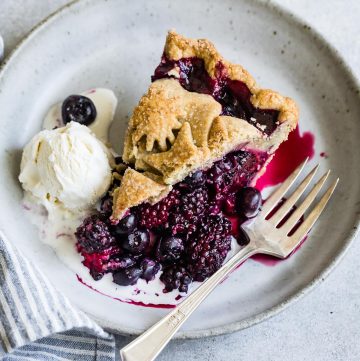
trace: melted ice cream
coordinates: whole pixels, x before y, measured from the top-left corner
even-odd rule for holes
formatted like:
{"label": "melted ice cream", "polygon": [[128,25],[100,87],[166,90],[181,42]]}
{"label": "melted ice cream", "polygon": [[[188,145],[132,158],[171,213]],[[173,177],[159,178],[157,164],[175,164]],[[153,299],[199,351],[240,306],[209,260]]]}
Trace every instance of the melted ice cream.
{"label": "melted ice cream", "polygon": [[[113,91],[103,88],[96,88],[84,92],[80,94],[92,100],[97,111],[97,115],[94,122],[88,126],[93,133],[102,141],[106,144],[108,141],[108,135],[109,129],[113,120],[117,104],[117,99]],[[64,123],[62,119],[61,112],[62,102],[53,105],[45,117],[43,124],[43,129],[51,129],[64,126]]]}

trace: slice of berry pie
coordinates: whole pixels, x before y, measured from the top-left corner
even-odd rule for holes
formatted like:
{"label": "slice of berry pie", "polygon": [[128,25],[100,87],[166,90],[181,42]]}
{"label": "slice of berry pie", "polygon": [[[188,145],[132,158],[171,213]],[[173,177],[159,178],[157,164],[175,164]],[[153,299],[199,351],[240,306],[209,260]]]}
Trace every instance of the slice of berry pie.
{"label": "slice of berry pie", "polygon": [[[248,72],[240,66],[226,61],[209,41],[188,39],[172,31],[168,34],[162,59],[152,78],[152,84],[135,109],[131,118],[126,136],[122,164],[116,175],[115,185],[110,194],[114,196],[103,201],[103,213],[78,228],[78,248],[95,278],[107,272],[113,272],[115,282],[122,285],[135,284],[140,277],[150,281],[161,268],[160,278],[165,285],[165,291],[176,289],[185,293],[191,281],[203,281],[221,267],[231,247],[232,237],[236,237],[240,244],[246,244],[246,237],[239,227],[243,221],[256,215],[261,204],[261,195],[253,186],[281,143],[286,140],[290,131],[296,127],[298,119],[298,110],[294,101],[271,90],[259,88]],[[98,245],[97,249],[87,247],[89,234],[100,234],[92,243]],[[111,221],[107,218],[111,214]]]}

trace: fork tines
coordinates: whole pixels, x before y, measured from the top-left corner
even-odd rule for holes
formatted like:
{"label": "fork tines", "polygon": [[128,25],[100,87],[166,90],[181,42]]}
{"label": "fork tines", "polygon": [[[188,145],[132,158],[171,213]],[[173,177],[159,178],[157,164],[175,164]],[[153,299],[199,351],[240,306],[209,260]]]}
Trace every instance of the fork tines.
{"label": "fork tines", "polygon": [[335,189],[339,179],[337,179],[327,189],[319,201],[301,224],[291,236],[287,237],[297,223],[308,209],[322,188],[330,173],[330,169],[316,183],[299,206],[295,209],[291,215],[289,213],[311,182],[317,172],[319,165],[315,166],[312,170],[304,179],[293,193],[288,196],[286,201],[278,208],[274,214],[271,213],[279,204],[290,188],[299,176],[308,161],[308,157],[304,162],[299,165],[295,170],[285,181],[281,186],[274,191],[266,201],[263,207],[261,217],[267,220],[275,227],[277,227],[286,240],[285,241],[290,249],[294,248],[306,235],[314,224],[324,209]]}

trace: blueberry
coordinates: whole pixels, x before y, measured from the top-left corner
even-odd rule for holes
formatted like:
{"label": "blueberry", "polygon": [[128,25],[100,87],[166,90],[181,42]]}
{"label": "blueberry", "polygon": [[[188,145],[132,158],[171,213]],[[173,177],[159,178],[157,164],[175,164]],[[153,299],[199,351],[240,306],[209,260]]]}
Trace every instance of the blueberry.
{"label": "blueberry", "polygon": [[97,115],[96,108],[92,100],[84,96],[78,95],[69,95],[64,101],[62,105],[62,118],[64,123],[66,124],[72,121],[77,122],[84,125],[90,125],[95,119]]}
{"label": "blueberry", "polygon": [[121,236],[126,235],[130,233],[135,229],[136,225],[136,217],[132,214],[131,214],[127,216],[123,218],[122,218],[116,226],[114,226],[114,234],[118,236]]}
{"label": "blueberry", "polygon": [[240,246],[244,246],[250,243],[250,239],[248,235],[245,231],[241,226],[239,226],[238,231],[238,233],[235,238],[236,238],[237,242]]}
{"label": "blueberry", "polygon": [[202,186],[205,184],[206,178],[204,174],[201,170],[198,170],[184,179],[184,181],[179,184],[180,188],[188,189],[191,190]]}
{"label": "blueberry", "polygon": [[147,281],[149,281],[153,280],[160,269],[160,264],[157,262],[149,258],[146,258],[141,262],[140,267],[142,271],[142,276],[140,277]]}
{"label": "blueberry", "polygon": [[127,237],[122,240],[122,247],[129,252],[133,254],[140,254],[144,252],[148,247],[150,242],[150,237],[149,233],[146,229],[140,228],[135,228],[132,233],[130,233]]}
{"label": "blueberry", "polygon": [[192,281],[192,277],[186,268],[180,265],[174,264],[175,265],[170,265],[164,268],[163,272],[160,277],[160,279],[164,284],[166,288],[162,291],[165,293],[170,292],[175,289],[177,289],[181,292],[187,292],[189,286]]}
{"label": "blueberry", "polygon": [[129,255],[121,255],[123,256],[118,256],[118,257],[114,259],[114,263],[115,263],[117,268],[119,269],[123,269],[131,267],[135,265],[136,263],[136,259],[133,257]]}
{"label": "blueberry", "polygon": [[156,252],[156,256],[159,261],[164,262],[168,262],[175,261],[180,258],[181,255],[184,250],[184,243],[182,239],[178,237],[170,236],[166,237],[161,238],[157,246]]}
{"label": "blueberry", "polygon": [[110,214],[112,213],[113,203],[113,197],[112,197],[108,194],[106,194],[101,200],[100,208],[101,212],[105,213],[106,214]]}
{"label": "blueberry", "polygon": [[256,189],[252,187],[245,187],[238,192],[237,197],[237,211],[241,214],[248,218],[255,217],[259,212],[262,202],[261,193]]}
{"label": "blueberry", "polygon": [[132,268],[127,268],[114,273],[113,274],[113,282],[117,284],[123,286],[133,285],[136,284],[142,273],[142,270],[136,267],[130,267]]}
{"label": "blueberry", "polygon": [[96,270],[90,269],[90,274],[95,281],[99,281],[104,275],[103,273],[95,271]]}

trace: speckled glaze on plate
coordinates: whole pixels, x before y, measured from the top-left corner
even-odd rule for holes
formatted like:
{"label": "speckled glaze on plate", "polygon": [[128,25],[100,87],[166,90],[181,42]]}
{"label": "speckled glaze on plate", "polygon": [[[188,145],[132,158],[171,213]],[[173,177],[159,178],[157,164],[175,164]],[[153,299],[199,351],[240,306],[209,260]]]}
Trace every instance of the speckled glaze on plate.
{"label": "speckled glaze on plate", "polygon": [[4,44],[2,36],[0,34],[0,62],[3,58],[4,54]]}
{"label": "speckled glaze on plate", "polygon": [[[273,88],[296,99],[301,109],[301,130],[314,132],[316,138],[314,163],[320,160],[323,169],[330,167],[340,178],[340,184],[326,212],[313,230],[305,245],[293,257],[270,268],[254,261],[248,261],[213,293],[187,323],[177,337],[200,337],[230,332],[253,325],[275,314],[305,294],[323,279],[338,262],[354,237],[359,222],[360,204],[360,155],[357,149],[360,136],[360,104],[358,83],[333,49],[307,26],[287,12],[268,4],[244,0],[198,1],[185,0],[181,2],[161,1],[90,0],[76,1],[50,17],[30,34],[7,60],[0,75],[0,162],[2,173],[0,200],[3,211],[0,221],[0,228],[10,242],[18,246],[49,278],[72,301],[105,327],[119,333],[130,334],[140,333],[168,311],[160,309],[146,308],[125,304],[95,293],[78,282],[75,275],[58,260],[50,248],[38,241],[37,232],[24,217],[21,202],[22,193],[17,178],[22,147],[40,128],[42,120],[49,106],[70,93],[96,86],[113,88],[119,98],[119,105],[111,135],[119,150],[128,117],[139,98],[149,85],[151,73],[159,61],[166,33],[169,28],[175,28],[184,35],[211,39],[226,58],[245,66],[262,86]],[[328,158],[319,157],[324,151]]]}

